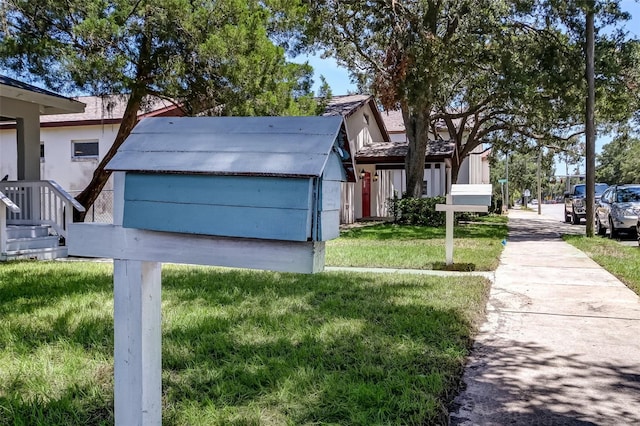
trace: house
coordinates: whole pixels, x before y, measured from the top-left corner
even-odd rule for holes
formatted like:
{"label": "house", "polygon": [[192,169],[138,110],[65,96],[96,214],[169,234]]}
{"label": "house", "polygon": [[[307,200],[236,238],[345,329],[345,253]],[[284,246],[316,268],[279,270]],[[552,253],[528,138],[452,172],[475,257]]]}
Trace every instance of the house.
{"label": "house", "polygon": [[[387,201],[395,195],[401,197],[406,190],[405,161],[408,145],[404,122],[400,111],[388,111],[380,112],[373,97],[368,95],[335,96],[328,105],[324,114],[331,115],[341,114],[345,119],[350,139],[355,140],[356,154],[356,167],[359,178],[358,183],[343,183],[342,208],[341,219],[343,223],[349,223],[366,218],[385,218],[389,216]],[[446,195],[451,182],[450,172],[451,160],[455,154],[455,144],[449,140],[447,129],[443,127],[437,136],[431,135],[425,158],[424,181],[424,189],[423,196],[428,197]],[[458,183],[489,183],[488,152],[479,147],[462,163],[458,178]]]}
{"label": "house", "polygon": [[[84,112],[41,116],[40,123],[39,169],[42,179],[54,180],[71,193],[84,189],[89,182],[95,168],[111,146],[116,136],[126,105],[126,98],[121,96],[81,96],[76,98],[78,102],[85,104]],[[9,142],[15,137],[15,123],[7,123],[0,126],[0,170],[12,179],[16,177],[17,170],[11,159],[16,157],[15,147]],[[139,118],[155,116],[169,116],[184,115],[176,105],[158,98],[152,98],[138,114]]]}
{"label": "house", "polygon": [[[85,105],[84,111],[50,115],[44,115],[40,118],[39,155],[38,167],[39,175],[42,179],[55,181],[74,197],[88,185],[97,166],[109,149],[114,141],[125,110],[127,98],[123,96],[80,96],[74,101]],[[18,171],[14,160],[17,156],[16,145],[12,142],[16,136],[16,122],[6,122],[0,125],[0,172],[10,180],[16,180]],[[184,115],[181,109],[171,102],[157,98],[149,98],[138,115],[139,118],[161,116],[180,116]],[[87,220],[110,222],[112,202],[111,197],[112,183],[110,179],[93,208],[89,211]]]}
{"label": "house", "polygon": [[[376,143],[390,143],[390,137],[374,98],[369,95],[334,96],[325,108],[324,116],[340,115],[344,118],[348,136],[353,143],[356,152]],[[352,223],[364,217],[386,217],[386,198],[393,194],[388,186],[390,182],[390,176],[385,175],[381,180],[368,166],[366,170],[358,163],[358,157],[356,153],[356,171],[359,178],[355,183],[342,183],[341,218],[341,223]]]}
{"label": "house", "polygon": [[[449,136],[448,130],[444,125],[437,127],[437,135],[429,134],[430,143],[427,148],[425,171],[425,196],[432,196],[445,195],[447,187],[441,187],[438,191],[438,185],[432,185],[435,177],[433,173],[428,173],[427,170],[439,164],[450,167],[445,160],[455,155],[455,147]],[[468,184],[482,184],[490,183],[488,155],[490,151],[478,145],[472,152],[470,156],[463,160],[458,175],[457,183]],[[408,141],[401,111],[387,111],[382,113],[383,120],[391,137],[394,142],[404,145],[405,154]],[[402,187],[402,191],[407,189]]]}
{"label": "house", "polygon": [[0,126],[13,129],[9,131],[2,131],[2,139],[0,145],[0,175],[4,176],[0,182],[0,260],[20,258],[52,258],[66,256],[66,249],[59,244],[66,236],[67,225],[71,218],[73,208],[84,209],[56,183],[41,180],[40,159],[40,119],[47,116],[72,113],[82,113],[85,107],[83,103],[4,76],[0,76]]}

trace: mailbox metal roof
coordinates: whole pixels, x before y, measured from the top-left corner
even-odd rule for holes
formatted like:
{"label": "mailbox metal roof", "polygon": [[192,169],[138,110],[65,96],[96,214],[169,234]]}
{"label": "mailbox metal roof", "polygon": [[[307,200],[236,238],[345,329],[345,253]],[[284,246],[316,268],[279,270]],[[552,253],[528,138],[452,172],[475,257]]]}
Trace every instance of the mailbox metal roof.
{"label": "mailbox metal roof", "polygon": [[308,117],[163,117],[145,118],[141,120],[107,166],[108,170],[171,173],[195,173],[221,175],[250,175],[304,177],[321,177],[337,137],[341,134],[352,168],[354,151],[347,138],[342,117],[338,116],[323,117],[312,116]]}

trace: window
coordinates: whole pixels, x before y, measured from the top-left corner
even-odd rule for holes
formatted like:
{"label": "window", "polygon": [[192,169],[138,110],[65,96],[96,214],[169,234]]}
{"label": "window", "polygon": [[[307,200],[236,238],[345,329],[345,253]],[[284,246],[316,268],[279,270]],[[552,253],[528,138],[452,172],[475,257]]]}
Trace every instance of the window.
{"label": "window", "polygon": [[43,162],[44,162],[45,152],[44,143],[42,140],[40,143],[40,161]]}
{"label": "window", "polygon": [[426,180],[423,181],[423,185],[422,196],[423,198],[428,197],[428,181]]}
{"label": "window", "polygon": [[97,159],[99,152],[99,146],[97,140],[87,140],[85,141],[72,141],[72,159]]}

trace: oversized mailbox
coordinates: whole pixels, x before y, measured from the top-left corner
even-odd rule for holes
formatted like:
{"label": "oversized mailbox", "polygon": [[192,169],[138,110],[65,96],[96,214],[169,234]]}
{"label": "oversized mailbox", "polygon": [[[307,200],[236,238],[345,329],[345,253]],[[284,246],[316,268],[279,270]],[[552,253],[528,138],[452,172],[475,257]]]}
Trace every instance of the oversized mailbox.
{"label": "oversized mailbox", "polygon": [[114,408],[116,425],[160,425],[162,420],[161,311],[161,262],[169,262],[237,267],[308,273],[321,271],[324,266],[324,241],[339,236],[340,187],[343,180],[355,181],[353,157],[342,117],[282,117],[148,118],[141,121],[107,166],[114,172],[114,224],[70,224],[68,243],[70,254],[114,258]]}
{"label": "oversized mailbox", "polygon": [[217,236],[292,241],[325,241],[339,236],[341,181],[355,180],[353,160],[342,117],[189,117],[147,118],[140,122],[107,166],[108,170],[125,172],[123,228]]}
{"label": "oversized mailbox", "polygon": [[487,206],[491,205],[492,185],[490,184],[453,184],[451,187],[451,192],[452,204],[457,205],[476,205]]}

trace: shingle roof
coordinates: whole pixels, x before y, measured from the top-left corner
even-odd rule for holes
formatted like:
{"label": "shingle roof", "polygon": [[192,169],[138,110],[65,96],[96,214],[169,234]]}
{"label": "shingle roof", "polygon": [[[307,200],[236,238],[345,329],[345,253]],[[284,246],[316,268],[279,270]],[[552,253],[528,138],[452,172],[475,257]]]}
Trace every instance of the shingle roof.
{"label": "shingle roof", "polygon": [[[406,155],[408,150],[408,142],[375,142],[365,146],[357,152],[356,159],[359,163],[374,162],[395,162],[402,161]],[[431,160],[440,160],[452,157],[454,152],[455,146],[453,141],[438,140],[430,141],[427,147],[427,151],[425,157],[426,161]]]}
{"label": "shingle roof", "polygon": [[[389,110],[381,112],[381,115],[387,129],[391,133],[404,133],[406,130],[401,110]],[[443,121],[438,121],[437,126],[438,130],[446,131],[448,129]],[[459,126],[461,119],[454,119],[455,126]],[[466,126],[470,126],[472,122],[472,118],[468,118]]]}
{"label": "shingle roof", "polygon": [[406,131],[402,114],[400,110],[390,110],[381,112],[381,115],[387,129],[391,133],[397,133]]}
{"label": "shingle roof", "polygon": [[[111,95],[107,96],[81,96],[76,99],[86,105],[84,113],[67,114],[61,114],[53,116],[45,116],[41,117],[41,123],[75,122],[84,121],[120,121],[124,114],[128,99],[126,95]],[[166,100],[155,97],[150,97],[144,103],[141,109],[138,113],[138,116],[149,114],[157,111],[172,108],[176,108],[174,104]]]}
{"label": "shingle roof", "polygon": [[336,96],[332,97],[321,116],[327,116],[342,115],[343,117],[347,117],[366,104],[368,101],[373,99],[372,95],[359,94],[355,95],[350,95]]}
{"label": "shingle roof", "polygon": [[350,95],[334,96],[329,102],[321,116],[334,116],[339,115],[347,118],[361,108],[367,104],[369,104],[375,120],[382,135],[383,141],[389,141],[390,137],[373,96],[365,94],[359,94],[355,95]]}

